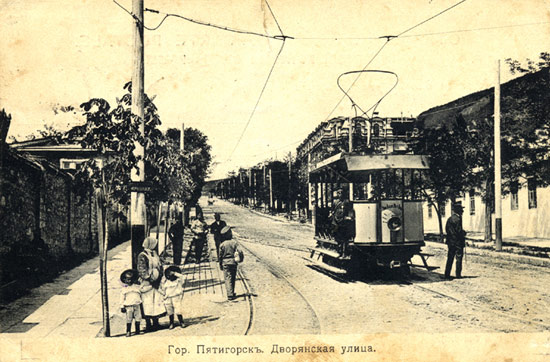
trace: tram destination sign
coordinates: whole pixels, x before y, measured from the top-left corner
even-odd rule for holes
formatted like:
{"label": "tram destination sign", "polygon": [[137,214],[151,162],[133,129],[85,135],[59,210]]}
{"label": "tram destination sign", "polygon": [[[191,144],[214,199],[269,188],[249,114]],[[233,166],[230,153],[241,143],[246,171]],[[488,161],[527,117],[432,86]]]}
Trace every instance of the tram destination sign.
{"label": "tram destination sign", "polygon": [[130,191],[133,192],[138,192],[147,193],[152,191],[152,184],[149,182],[141,182],[137,181],[139,182],[130,182],[129,187],[130,185]]}

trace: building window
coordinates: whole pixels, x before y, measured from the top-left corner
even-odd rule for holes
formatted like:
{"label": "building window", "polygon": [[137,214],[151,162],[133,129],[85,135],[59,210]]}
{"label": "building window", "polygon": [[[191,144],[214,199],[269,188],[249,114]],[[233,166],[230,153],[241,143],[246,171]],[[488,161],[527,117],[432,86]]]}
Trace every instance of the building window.
{"label": "building window", "polygon": [[374,124],[373,129],[373,136],[375,137],[379,137],[380,135],[380,126],[378,124]]}
{"label": "building window", "polygon": [[529,209],[532,209],[537,207],[537,200],[536,187],[536,183],[535,179],[531,178],[529,179],[528,180],[528,205]]}
{"label": "building window", "polygon": [[432,216],[432,205],[430,202],[428,205],[428,218],[430,218],[431,220]]}
{"label": "building window", "polygon": [[442,218],[445,218],[446,216],[446,204],[447,203],[443,202],[439,204],[440,214]]}
{"label": "building window", "polygon": [[60,167],[61,169],[70,170],[76,170],[80,164],[81,164],[87,161],[87,159],[67,159],[61,158],[60,161]]}
{"label": "building window", "polygon": [[511,198],[511,210],[518,210],[519,206],[518,189],[518,182],[516,181],[514,182],[512,182],[510,186]]}
{"label": "building window", "polygon": [[469,193],[470,207],[470,215],[475,215],[475,195],[474,191],[470,191]]}

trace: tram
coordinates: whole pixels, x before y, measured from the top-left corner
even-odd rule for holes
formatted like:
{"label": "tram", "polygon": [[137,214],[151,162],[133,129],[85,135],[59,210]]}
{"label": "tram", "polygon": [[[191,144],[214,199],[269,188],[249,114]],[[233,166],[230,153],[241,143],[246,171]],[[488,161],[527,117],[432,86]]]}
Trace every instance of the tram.
{"label": "tram", "polygon": [[[423,170],[429,169],[427,156],[412,154],[355,154],[342,152],[317,163],[309,172],[312,194],[316,246],[311,249],[310,260],[318,266],[331,272],[340,274],[371,271],[379,267],[395,269],[408,273],[410,269],[412,256],[418,255],[422,261],[418,266],[431,270],[437,267],[429,267],[425,259],[431,255],[422,253],[421,248],[425,245],[423,228],[422,199],[419,187]],[[353,210],[346,241],[339,240],[334,231],[334,208],[337,202],[333,191],[339,188],[348,191],[348,198]],[[342,249],[342,241],[346,244]]]}

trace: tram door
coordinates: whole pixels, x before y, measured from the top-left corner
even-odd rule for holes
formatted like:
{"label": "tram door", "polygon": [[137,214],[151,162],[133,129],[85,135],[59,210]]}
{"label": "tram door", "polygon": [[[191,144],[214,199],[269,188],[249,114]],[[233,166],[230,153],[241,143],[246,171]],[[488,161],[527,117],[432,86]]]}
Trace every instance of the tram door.
{"label": "tram door", "polygon": [[358,244],[365,243],[375,243],[378,241],[377,234],[377,225],[376,221],[377,215],[377,203],[367,202],[354,202],[353,208],[354,207],[356,222],[356,234],[354,243]]}

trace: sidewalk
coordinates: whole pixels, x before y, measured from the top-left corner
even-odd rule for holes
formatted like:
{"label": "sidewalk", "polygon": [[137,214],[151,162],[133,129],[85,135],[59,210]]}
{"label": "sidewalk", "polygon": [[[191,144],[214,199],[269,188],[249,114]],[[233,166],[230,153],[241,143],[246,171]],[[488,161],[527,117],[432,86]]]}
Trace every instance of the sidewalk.
{"label": "sidewalk", "polygon": [[[498,252],[495,249],[495,241],[485,242],[484,239],[484,234],[480,232],[468,232],[466,238],[466,243],[469,248],[502,254],[509,254],[539,259],[549,261],[545,264],[550,264],[550,239],[517,237],[504,237],[502,244],[502,251]],[[435,244],[444,244],[439,242],[439,234],[427,233],[425,239]]]}
{"label": "sidewalk", "polygon": [[[99,261],[96,257],[61,275],[52,282],[33,289],[27,294],[0,309],[0,332],[4,337],[25,338],[34,338],[64,336],[73,338],[102,336],[102,315],[99,270]],[[228,335],[243,334],[248,327],[249,307],[242,278],[238,276],[236,286],[236,293],[239,297],[233,302],[227,302],[223,275],[216,260],[216,252],[213,240],[209,235],[206,261],[197,264],[192,261],[183,265],[182,271],[185,277],[184,290],[184,301],[188,308],[184,315],[186,327],[168,330],[168,316],[159,319],[162,329],[130,338],[143,338],[147,336],[214,335]],[[111,337],[125,336],[126,323],[125,317],[120,311],[119,301],[121,285],[119,278],[121,272],[130,267],[130,241],[109,250],[109,259],[107,268]],[[190,238],[186,236],[186,240],[182,257],[188,260]],[[142,321],[141,326],[142,333],[146,325]],[[161,232],[159,239],[164,237]]]}

